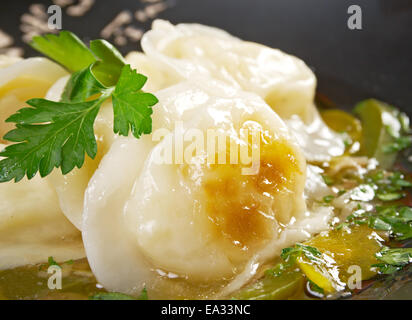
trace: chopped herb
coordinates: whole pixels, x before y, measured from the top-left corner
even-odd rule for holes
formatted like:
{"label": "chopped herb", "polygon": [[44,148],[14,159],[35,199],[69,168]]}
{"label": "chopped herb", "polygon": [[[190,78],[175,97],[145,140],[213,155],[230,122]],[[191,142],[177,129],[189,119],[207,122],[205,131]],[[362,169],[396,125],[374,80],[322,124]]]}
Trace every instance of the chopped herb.
{"label": "chopped herb", "polygon": [[372,265],[373,267],[377,267],[380,273],[389,274],[393,273],[401,269],[406,265],[412,262],[412,248],[392,248],[384,247],[380,252],[376,254],[377,259],[382,262],[377,264]]}
{"label": "chopped herb", "polygon": [[331,176],[326,175],[322,175],[322,177],[326,185],[330,186],[334,184],[334,182],[333,178],[329,177]]}
{"label": "chopped herb", "polygon": [[88,298],[91,300],[148,300],[148,296],[146,288],[143,288],[139,297],[137,298],[136,298],[132,296],[117,292],[108,292],[98,293]]}
{"label": "chopped herb", "polygon": [[390,125],[386,127],[388,133],[392,137],[393,141],[383,146],[383,153],[396,153],[403,150],[410,148],[412,145],[412,138],[410,135],[410,121],[408,117],[405,113],[402,113],[395,109],[394,112],[398,121],[400,125],[400,130],[395,133]]}
{"label": "chopped herb", "polygon": [[52,256],[51,255],[48,259],[48,265],[51,266],[55,266],[53,265],[58,266],[60,267],[60,265],[56,262]]}
{"label": "chopped herb", "polygon": [[107,293],[99,293],[94,295],[89,298],[91,300],[137,300],[133,297],[125,294],[114,292],[109,292]]}
{"label": "chopped herb", "polygon": [[281,258],[285,262],[279,263],[272,268],[266,270],[264,275],[278,277],[295,266],[296,261],[299,257],[304,256],[308,259],[312,261],[320,261],[322,254],[319,250],[313,247],[301,244],[296,244],[294,247],[284,248],[281,253]]}
{"label": "chopped herb", "polygon": [[412,145],[412,140],[411,136],[401,136],[393,139],[395,140],[389,144],[384,145],[383,148],[383,152],[386,153],[393,153],[401,151],[410,148]]}
{"label": "chopped herb", "polygon": [[342,228],[346,228],[350,226],[350,224],[346,222],[343,222],[339,224],[334,228],[337,230],[341,230]]}
{"label": "chopped herb", "polygon": [[339,190],[337,194],[337,196],[340,196],[346,193],[348,191],[343,189],[341,190]]}
{"label": "chopped herb", "polygon": [[138,300],[148,300],[148,295],[146,287],[145,286],[141,292],[140,297],[139,295]]}
{"label": "chopped herb", "polygon": [[332,195],[328,195],[323,197],[323,201],[326,203],[328,203],[332,202],[335,197]]}
{"label": "chopped herb", "polygon": [[308,259],[314,261],[318,261],[322,254],[317,248],[301,244],[297,244],[293,247],[283,249],[281,254],[281,258],[287,262],[295,262],[297,258],[303,255]]}
{"label": "chopped herb", "polygon": [[379,193],[376,195],[379,200],[384,201],[393,201],[398,200],[404,197],[404,194],[402,193],[397,193],[393,192],[391,193]]}
{"label": "chopped herb", "polygon": [[376,198],[380,200],[385,202],[398,200],[404,197],[405,195],[402,191],[406,188],[412,187],[412,183],[410,181],[406,180],[404,175],[400,172],[390,172],[379,170],[366,175],[365,182],[371,186],[375,191]]}

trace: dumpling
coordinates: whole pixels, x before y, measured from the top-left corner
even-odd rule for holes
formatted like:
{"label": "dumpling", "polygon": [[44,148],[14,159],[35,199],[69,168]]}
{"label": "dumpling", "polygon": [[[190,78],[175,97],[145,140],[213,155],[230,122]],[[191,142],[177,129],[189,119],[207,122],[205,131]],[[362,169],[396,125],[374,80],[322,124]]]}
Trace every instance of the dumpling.
{"label": "dumpling", "polygon": [[[0,270],[2,270],[24,265],[46,262],[49,256],[53,256],[58,261],[83,258],[85,255],[80,232],[68,221],[61,211],[55,191],[46,179],[37,176],[31,180],[24,179],[18,183],[10,182],[0,184]],[[5,145],[0,145],[1,150]]]}
{"label": "dumpling", "polygon": [[277,49],[273,49],[260,44],[240,40],[224,31],[216,28],[197,24],[179,24],[175,26],[165,20],[155,20],[150,31],[144,34],[141,43],[145,53],[182,78],[189,79],[195,74],[200,73],[222,80],[236,87],[257,93],[278,113],[281,118],[288,118],[295,113],[306,121],[313,119],[313,102],[316,84],[316,79],[313,73],[304,62]]}
{"label": "dumpling", "polygon": [[147,92],[155,92],[172,85],[177,83],[179,81],[157,66],[157,63],[142,52],[132,51],[125,58],[126,62],[134,69],[138,72],[148,77],[146,84],[145,82],[144,90]]}
{"label": "dumpling", "polygon": [[[94,160],[86,156],[84,165],[80,169],[76,168],[66,175],[62,175],[60,171],[56,170],[51,174],[49,178],[52,184],[56,189],[63,212],[74,225],[81,230],[84,195],[86,189],[90,179],[99,165],[102,158],[107,152],[117,136],[113,131],[113,111],[111,101],[107,101],[102,106],[96,118],[94,127],[98,148],[98,152]],[[126,57],[126,61],[135,69],[149,78],[143,90],[150,92],[156,91],[166,86],[165,79],[162,73],[144,54],[137,52],[132,52]],[[49,91],[46,96],[47,99],[55,101],[59,100],[69,77],[67,76],[57,81]]]}
{"label": "dumpling", "polygon": [[[94,127],[96,139],[98,147],[98,152],[94,160],[87,156],[81,169],[76,168],[64,176],[58,169],[54,170],[48,178],[51,183],[55,188],[58,196],[61,208],[68,219],[80,230],[81,226],[84,196],[84,192],[92,175],[97,168],[102,157],[108,150],[116,137],[113,131],[113,114],[111,102],[105,102],[102,106],[96,118]],[[60,79],[54,84],[46,95],[46,99],[55,101],[59,101],[65,86],[70,76],[67,76]]]}
{"label": "dumpling", "polygon": [[1,63],[4,67],[0,69],[0,139],[9,131],[13,129],[14,124],[4,122],[7,118],[18,110],[26,106],[25,101],[34,98],[40,98],[44,97],[51,86],[60,78],[68,74],[66,71],[58,65],[51,61],[45,58],[31,58],[23,60],[9,59],[2,58]]}
{"label": "dumpling", "polygon": [[[159,103],[155,108],[152,135],[137,140],[132,137],[117,139],[102,160],[86,191],[82,235],[89,262],[99,282],[110,290],[136,294],[146,285],[153,298],[211,297],[229,287],[235,288],[246,282],[264,259],[274,258],[288,241],[295,242],[307,237],[308,220],[303,226],[296,223],[309,218],[303,193],[306,173],[306,164],[302,153],[284,123],[261,98],[252,93],[243,92],[209,78],[196,78],[158,92]],[[247,165],[236,156],[245,146],[252,154]],[[291,237],[284,238],[283,233],[289,228],[296,228]],[[253,158],[253,150],[258,150],[258,159]],[[208,139],[217,142],[212,148]],[[325,218],[331,212],[320,214]],[[253,133],[257,134],[257,140],[253,140]],[[220,136],[227,137],[220,143]]]}
{"label": "dumpling", "polygon": [[170,79],[191,79],[198,74],[221,80],[237,88],[256,93],[266,101],[287,124],[297,137],[308,161],[328,161],[332,157],[342,155],[344,151],[344,145],[342,137],[331,130],[323,123],[314,105],[314,99],[316,84],[315,76],[302,60],[287,54],[277,49],[273,49],[260,44],[244,41],[233,36],[222,30],[212,27],[196,24],[181,24],[175,25],[163,20],[155,20],[151,29],[143,36],[141,44],[143,49],[146,54],[164,68]]}
{"label": "dumpling", "polygon": [[14,57],[6,55],[0,55],[0,69],[2,69],[11,65],[22,60],[22,58],[18,57]]}

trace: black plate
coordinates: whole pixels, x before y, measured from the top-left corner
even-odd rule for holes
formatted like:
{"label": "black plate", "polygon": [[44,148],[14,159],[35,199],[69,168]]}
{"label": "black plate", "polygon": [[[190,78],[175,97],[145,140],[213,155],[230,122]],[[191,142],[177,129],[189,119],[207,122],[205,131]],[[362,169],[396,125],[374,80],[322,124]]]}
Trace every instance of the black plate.
{"label": "black plate", "polygon": [[[412,115],[412,0],[290,0],[167,0],[170,7],[157,16],[175,23],[186,22],[196,22],[222,28],[243,39],[262,43],[282,50],[300,57],[314,70],[318,78],[318,90],[345,109],[351,109],[355,102],[365,98],[374,97],[395,105]],[[149,5],[149,0],[97,0],[91,10],[81,17],[72,17],[63,12],[63,28],[74,32],[85,40],[99,38],[101,30],[122,10],[128,10],[132,13]],[[45,0],[32,1],[26,0],[3,1],[0,16],[0,28],[16,38],[16,45],[24,48],[26,57],[37,54],[21,41],[22,33],[20,29],[22,14],[27,13],[31,4],[39,3],[48,7],[53,2]],[[351,5],[359,5],[362,10],[362,30],[350,30],[347,25],[349,16],[347,8]],[[150,27],[151,19],[144,23],[134,20],[129,24],[146,30]],[[123,53],[138,49],[138,43],[130,43],[120,48]],[[364,298],[377,298],[385,295],[387,287],[370,295],[364,293]],[[411,286],[407,286],[397,298],[411,298]]]}

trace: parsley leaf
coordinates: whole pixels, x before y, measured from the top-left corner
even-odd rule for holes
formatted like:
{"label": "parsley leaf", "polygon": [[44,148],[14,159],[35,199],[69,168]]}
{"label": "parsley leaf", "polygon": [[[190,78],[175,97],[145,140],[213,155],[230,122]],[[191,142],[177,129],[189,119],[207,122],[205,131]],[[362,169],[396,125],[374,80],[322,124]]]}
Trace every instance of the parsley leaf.
{"label": "parsley leaf", "polygon": [[35,36],[30,44],[33,48],[59,63],[72,72],[80,71],[96,61],[96,59],[94,55],[78,37],[72,33],[67,31],[62,31],[57,35],[50,34],[43,36]]}
{"label": "parsley leaf", "polygon": [[389,274],[393,273],[401,269],[406,265],[412,262],[412,248],[395,248],[391,249],[385,246],[380,252],[376,254],[377,259],[383,263],[373,264],[372,267],[377,267],[380,273]]}
{"label": "parsley leaf", "polygon": [[90,48],[93,53],[97,56],[99,60],[92,65],[92,71],[94,75],[99,81],[107,86],[112,86],[116,85],[121,73],[122,68],[126,65],[126,63],[123,57],[120,53],[115,47],[105,40],[98,39],[100,40],[94,40],[90,42]]}
{"label": "parsley leaf", "polygon": [[91,300],[148,300],[148,296],[147,289],[143,288],[138,298],[136,298],[132,296],[117,292],[104,292],[98,293],[94,295],[89,298]]}
{"label": "parsley leaf", "polygon": [[94,295],[89,298],[91,300],[137,300],[133,297],[122,293],[114,292],[101,292],[103,293],[98,293]]}
{"label": "parsley leaf", "polygon": [[85,152],[93,159],[97,152],[97,146],[93,128],[93,125],[103,99],[99,99],[86,102],[72,103],[70,104],[50,101],[43,99],[32,99],[26,102],[34,108],[23,108],[9,118],[6,122],[15,122],[17,128],[7,133],[4,138],[17,143],[8,146],[0,154],[4,159],[0,161],[0,182],[9,181],[13,179],[17,182],[26,175],[31,180],[39,170],[41,177],[47,176],[55,167],[61,167],[63,175],[70,172],[75,166],[79,168],[84,164]]}
{"label": "parsley leaf", "polygon": [[94,95],[102,93],[107,88],[92,74],[91,66],[73,74],[66,85],[63,93],[61,97],[61,102],[79,102],[84,101]]}
{"label": "parsley leaf", "polygon": [[0,152],[0,156],[5,158],[0,161],[0,182],[14,180],[18,183],[26,174],[29,180],[39,172],[42,177],[47,176],[55,168],[60,167],[63,174],[67,174],[76,167],[81,168],[84,162],[86,153],[90,158],[96,157],[97,145],[94,133],[94,123],[102,103],[109,98],[113,99],[114,119],[114,132],[126,136],[131,132],[137,138],[152,131],[152,108],[158,101],[155,96],[141,90],[148,78],[131,69],[117,49],[105,40],[95,40],[90,42],[90,50],[73,34],[63,30],[59,35],[47,35],[43,37],[37,37],[32,41],[32,46],[73,72],[66,86],[59,102],[50,101],[43,99],[32,99],[26,102],[30,107],[21,109],[5,121],[16,123],[16,128],[6,134],[4,139],[15,143]]}
{"label": "parsley leaf", "polygon": [[282,250],[281,257],[283,259],[287,262],[295,262],[298,257],[303,255],[308,259],[314,261],[318,261],[322,255],[322,254],[317,248],[297,243],[294,247],[289,248],[285,248]]}
{"label": "parsley leaf", "polygon": [[264,275],[277,277],[281,275],[295,266],[298,258],[304,256],[309,260],[318,263],[323,263],[322,254],[317,248],[297,243],[294,247],[290,247],[282,249],[281,257],[285,262],[279,263],[272,268],[266,270]]}
{"label": "parsley leaf", "polygon": [[323,197],[323,202],[328,204],[329,203],[330,203],[334,200],[335,196],[333,195],[328,195]]}
{"label": "parsley leaf", "polygon": [[145,286],[141,292],[140,297],[139,295],[138,300],[148,300],[148,293],[146,288]]}
{"label": "parsley leaf", "polygon": [[136,138],[139,138],[143,133],[146,134],[152,132],[152,123],[151,116],[153,112],[151,106],[155,105],[158,101],[154,95],[141,91],[141,89],[147,80],[147,78],[141,74],[139,74],[128,65],[123,67],[123,68],[117,84],[112,96],[113,100],[114,118],[114,132],[127,137],[130,129]]}
{"label": "parsley leaf", "polygon": [[368,224],[369,227],[376,230],[388,231],[391,237],[397,240],[406,240],[412,238],[412,208],[405,206],[376,206],[376,212],[367,212],[358,210],[359,214],[355,212],[347,218],[346,226],[351,223],[358,224]]}
{"label": "parsley leaf", "polygon": [[60,267],[60,265],[56,262],[52,256],[51,255],[48,259],[48,265],[51,266],[55,266],[53,265],[58,266]]}
{"label": "parsley leaf", "polygon": [[385,202],[390,201],[399,200],[405,196],[403,189],[412,187],[412,183],[406,180],[404,175],[400,172],[390,172],[379,170],[379,171],[368,174],[364,181],[371,186],[375,191],[375,196],[380,200]]}
{"label": "parsley leaf", "polygon": [[393,111],[395,118],[398,120],[400,129],[394,131],[394,128],[390,126],[387,126],[386,129],[388,133],[392,138],[392,142],[384,145],[382,149],[384,153],[396,153],[403,150],[410,148],[412,145],[412,136],[409,135],[411,130],[409,126],[410,125],[410,121],[408,117],[405,113],[401,112],[394,108]]}

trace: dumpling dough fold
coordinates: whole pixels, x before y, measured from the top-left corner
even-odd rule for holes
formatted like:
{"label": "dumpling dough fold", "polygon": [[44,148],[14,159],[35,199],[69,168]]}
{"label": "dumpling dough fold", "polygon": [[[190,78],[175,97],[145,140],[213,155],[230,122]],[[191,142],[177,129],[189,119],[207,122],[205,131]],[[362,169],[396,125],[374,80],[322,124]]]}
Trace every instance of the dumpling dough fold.
{"label": "dumpling dough fold", "polygon": [[342,137],[328,128],[319,116],[314,104],[314,100],[316,85],[316,76],[304,62],[296,57],[275,49],[256,43],[241,40],[218,28],[197,24],[184,24],[172,25],[169,21],[155,20],[152,25],[152,29],[145,33],[141,41],[142,47],[147,56],[157,63],[167,76],[169,83],[178,82],[185,78],[193,81],[194,77],[201,75],[223,81],[235,88],[258,94],[283,119],[294,133],[307,159],[316,162],[329,161],[332,157],[342,155],[345,149]]}
{"label": "dumpling dough fold", "polygon": [[[185,82],[158,92],[159,104],[155,106],[152,135],[137,140],[133,137],[117,139],[102,160],[86,190],[83,220],[83,238],[90,265],[99,282],[110,290],[137,294],[145,284],[154,296],[173,297],[177,295],[187,296],[188,288],[180,290],[162,285],[161,273],[184,280],[185,286],[195,286],[203,281],[218,283],[232,278],[242,271],[249,260],[279,237],[285,225],[304,216],[305,204],[303,193],[306,169],[305,161],[299,148],[283,122],[260,97],[252,93],[243,92],[208,78],[198,78],[192,82]],[[175,152],[171,163],[166,161],[169,148],[177,151],[182,137],[190,133],[191,139],[182,142],[183,150],[187,151],[195,136],[207,137],[211,130],[225,133],[234,144],[250,143],[249,138],[241,140],[242,129],[257,130],[260,139],[259,170],[255,175],[243,175],[241,163],[212,164],[207,161],[205,152],[187,152],[183,162],[179,162]],[[224,145],[217,144],[217,152],[222,151]],[[160,129],[164,133],[160,139]]]}
{"label": "dumpling dough fold", "polygon": [[316,83],[316,79],[313,73],[302,60],[287,54],[277,49],[273,49],[260,44],[241,40],[218,28],[197,24],[184,24],[172,25],[169,21],[155,20],[150,31],[145,33],[141,42],[144,52],[167,69],[178,78],[189,79],[196,74],[206,75],[223,81],[238,88],[258,94],[278,113],[281,118],[288,118],[295,113],[306,122],[312,119],[314,109],[313,105]]}
{"label": "dumpling dough fold", "polygon": [[48,256],[53,256],[56,261],[84,258],[85,254],[80,232],[68,221],[61,211],[56,193],[47,180],[37,176],[31,180],[24,179],[17,183],[9,182],[0,184],[0,270],[8,269],[24,265],[47,262]]}

